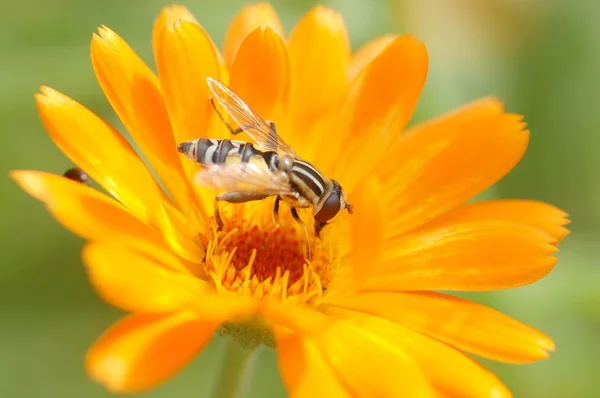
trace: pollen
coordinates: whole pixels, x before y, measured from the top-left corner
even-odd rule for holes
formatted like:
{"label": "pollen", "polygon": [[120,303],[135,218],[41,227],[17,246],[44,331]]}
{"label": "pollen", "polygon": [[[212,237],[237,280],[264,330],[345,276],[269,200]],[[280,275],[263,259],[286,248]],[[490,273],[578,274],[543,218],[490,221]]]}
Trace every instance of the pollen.
{"label": "pollen", "polygon": [[[308,243],[303,228],[292,220],[285,220],[277,227],[271,222],[256,222],[248,221],[256,218],[240,218],[229,221],[223,230],[217,233],[215,227],[211,236],[206,241],[205,271],[217,290],[228,291],[257,298],[265,298],[296,302],[315,303],[321,299],[338,261],[332,250],[328,249],[322,240],[310,232]],[[307,257],[307,243],[310,244],[310,261]]]}

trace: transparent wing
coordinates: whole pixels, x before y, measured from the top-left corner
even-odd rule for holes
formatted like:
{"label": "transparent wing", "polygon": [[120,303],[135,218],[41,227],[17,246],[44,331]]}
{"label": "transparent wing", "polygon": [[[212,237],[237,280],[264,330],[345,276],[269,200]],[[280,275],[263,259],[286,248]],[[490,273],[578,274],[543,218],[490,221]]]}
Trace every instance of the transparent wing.
{"label": "transparent wing", "polygon": [[262,194],[266,196],[282,195],[283,196],[292,196],[297,194],[291,187],[288,176],[284,173],[279,171],[273,172],[263,167],[250,163],[236,163],[232,164],[220,164],[207,166],[196,174],[195,179],[197,184],[202,185],[229,192],[244,192]]}
{"label": "transparent wing", "polygon": [[286,143],[279,136],[260,116],[256,115],[242,99],[230,89],[222,83],[208,76],[207,83],[214,97],[218,102],[236,122],[257,144],[261,150],[266,150],[289,154],[295,156],[293,149]]}

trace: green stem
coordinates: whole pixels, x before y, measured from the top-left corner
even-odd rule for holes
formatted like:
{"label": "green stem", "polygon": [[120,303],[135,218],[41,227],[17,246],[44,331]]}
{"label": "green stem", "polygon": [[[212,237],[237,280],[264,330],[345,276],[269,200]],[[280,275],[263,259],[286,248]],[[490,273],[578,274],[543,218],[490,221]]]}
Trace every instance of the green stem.
{"label": "green stem", "polygon": [[243,398],[247,392],[250,374],[252,370],[254,361],[251,360],[252,355],[255,350],[242,347],[237,341],[231,338],[224,338],[223,351],[221,355],[220,368],[217,374],[217,378],[214,384],[211,398]]}

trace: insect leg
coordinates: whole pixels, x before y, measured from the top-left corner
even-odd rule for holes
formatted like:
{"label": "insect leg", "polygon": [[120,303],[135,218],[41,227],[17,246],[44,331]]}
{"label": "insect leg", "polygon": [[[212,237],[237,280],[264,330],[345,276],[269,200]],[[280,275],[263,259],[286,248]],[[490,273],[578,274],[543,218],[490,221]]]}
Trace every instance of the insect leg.
{"label": "insect leg", "polygon": [[269,196],[261,194],[245,192],[228,192],[216,196],[214,204],[214,210],[215,218],[219,232],[223,228],[224,224],[220,215],[219,211],[218,202],[223,201],[230,203],[243,203],[251,201],[261,200]]}
{"label": "insect leg", "polygon": [[227,120],[225,119],[219,111],[215,103],[213,98],[211,97],[210,101],[216,113],[222,122],[230,132],[233,136],[244,130],[239,128],[234,130]]}
{"label": "insect leg", "polygon": [[273,222],[276,228],[278,228],[280,224],[279,223],[279,207],[281,198],[278,195],[275,200],[274,206],[273,209]]}
{"label": "insect leg", "polygon": [[315,231],[315,235],[320,238],[320,234],[323,228],[327,225],[328,225],[328,222],[316,221],[315,219],[315,226],[314,224]]}
{"label": "insect leg", "polygon": [[291,212],[292,216],[296,222],[297,222],[303,227],[306,239],[307,247],[307,258],[309,262],[311,259],[311,255],[309,238],[307,228],[306,226],[299,216],[295,207],[291,207]]}
{"label": "insect leg", "polygon": [[[253,127],[255,127],[259,125],[257,124],[252,124],[250,125],[246,125],[243,127],[239,127],[235,129],[230,129],[231,133],[231,134],[236,135],[244,131],[244,128]],[[266,122],[273,131],[274,132],[276,133],[276,127],[274,122],[270,121],[266,121]]]}

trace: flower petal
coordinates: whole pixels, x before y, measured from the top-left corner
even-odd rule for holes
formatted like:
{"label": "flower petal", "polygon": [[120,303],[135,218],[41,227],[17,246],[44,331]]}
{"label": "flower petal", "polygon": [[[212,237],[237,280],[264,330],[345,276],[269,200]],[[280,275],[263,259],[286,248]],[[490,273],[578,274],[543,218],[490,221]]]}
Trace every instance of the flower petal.
{"label": "flower petal", "polygon": [[551,244],[556,240],[544,231],[526,225],[509,222],[490,221],[443,225],[428,228],[424,227],[410,234],[389,241],[381,264],[372,275],[365,289],[379,291],[454,290],[463,291],[482,291],[523,286],[541,278],[551,271],[557,260],[552,254],[558,250]]}
{"label": "flower petal", "polygon": [[401,36],[394,41],[371,62],[352,82],[347,102],[343,107],[335,129],[342,132],[336,141],[328,135],[324,135],[321,153],[317,158],[323,162],[318,164],[327,175],[335,176],[347,192],[351,193],[363,177],[371,172],[392,139],[401,133],[413,112],[426,78],[428,61],[425,46],[409,36]]}
{"label": "flower petal", "polygon": [[[152,227],[135,216],[117,201],[87,186],[57,175],[36,171],[14,171],[10,174],[24,190],[37,199],[45,203],[52,214],[61,224],[84,239],[95,242],[110,243],[117,243],[123,246],[132,248],[160,261],[172,257],[171,251],[159,231]],[[181,272],[189,272],[178,262],[170,265]]]}
{"label": "flower petal", "polygon": [[526,363],[548,358],[548,351],[554,351],[554,345],[551,339],[542,333],[493,309],[467,300],[445,294],[433,292],[407,292],[403,293],[372,292],[346,297],[335,303],[338,306],[385,318],[458,348],[493,360],[510,363]]}
{"label": "flower petal", "polygon": [[324,359],[322,355],[313,343],[297,334],[291,333],[286,329],[280,328],[273,328],[276,344],[276,348],[280,372],[287,390],[291,398],[312,398],[316,397],[347,398],[351,395],[335,372]]}
{"label": "flower petal", "polygon": [[[439,393],[444,396],[467,398],[494,397],[511,397],[512,395],[496,376],[461,352],[453,348],[421,334],[391,322],[385,319],[344,310],[329,308],[327,312],[333,315],[344,315],[352,318],[346,320],[365,333],[380,339],[396,349],[400,350],[416,364]],[[411,395],[393,395],[397,396],[413,396]],[[366,362],[371,366],[372,362]]]}
{"label": "flower petal", "polygon": [[205,77],[219,78],[219,66],[214,48],[209,37],[201,27],[191,22],[181,21],[165,28],[157,41],[157,66],[163,92],[173,127],[176,143],[192,140],[207,135],[210,124],[210,116],[212,112],[209,89]]}
{"label": "flower petal", "polygon": [[237,15],[232,21],[227,31],[224,42],[223,49],[223,55],[226,65],[231,67],[242,43],[251,32],[255,31],[259,27],[265,29],[268,27],[283,38],[283,28],[276,12],[270,4],[267,3],[247,4]]}
{"label": "flower petal", "polygon": [[99,34],[94,34],[91,44],[91,58],[97,78],[107,98],[132,137],[145,155],[160,179],[165,185],[177,204],[185,211],[191,208],[193,197],[187,180],[184,176],[172,131],[170,122],[160,90],[158,78],[119,36],[107,28],[99,28]]}
{"label": "flower petal", "polygon": [[163,7],[153,26],[152,39],[154,55],[155,60],[158,59],[158,43],[164,29],[173,26],[181,21],[186,21],[200,25],[197,20],[191,12],[183,5],[169,5],[164,7]]}
{"label": "flower petal", "polygon": [[352,79],[357,75],[377,56],[398,37],[394,35],[383,35],[385,36],[378,37],[364,44],[352,57],[349,74]]}
{"label": "flower petal", "polygon": [[523,155],[528,144],[529,132],[524,129],[525,125],[520,115],[500,113],[484,115],[495,103],[486,101],[473,105],[474,109],[467,109],[465,115],[449,116],[436,122],[415,128],[401,137],[391,156],[391,151],[384,157],[387,161],[387,172],[378,171],[383,183],[390,214],[396,215],[390,222],[390,237],[399,235],[415,228],[463,203],[497,182],[515,166]]}
{"label": "flower petal", "polygon": [[518,223],[530,226],[544,231],[556,239],[552,244],[558,244],[570,231],[565,227],[569,222],[567,213],[556,207],[546,203],[532,200],[494,200],[463,205],[436,219],[427,225],[429,227],[436,225],[450,225],[454,223],[458,223],[484,221],[504,221]]}
{"label": "flower petal", "polygon": [[330,8],[319,5],[313,8],[297,23],[290,35],[288,43],[292,81],[292,88],[289,130],[295,132],[297,136],[290,140],[290,145],[299,144],[307,141],[306,132],[312,123],[319,119],[323,114],[338,104],[349,83],[348,74],[351,52],[346,28],[342,16]]}
{"label": "flower petal", "polygon": [[254,312],[255,304],[248,298],[218,294],[209,283],[194,276],[173,271],[179,267],[172,265],[179,261],[174,255],[164,264],[141,253],[132,251],[117,245],[95,244],[88,244],[83,253],[84,262],[87,266],[91,283],[102,298],[113,306],[128,312],[161,313],[176,311],[192,311],[207,319],[219,319],[244,318]]}
{"label": "flower petal", "polygon": [[189,362],[206,346],[221,323],[219,320],[204,320],[191,313],[176,313],[171,315],[153,314],[136,314],[125,317],[109,329],[94,345],[87,354],[85,364],[86,369],[90,377],[102,384],[112,393],[139,393],[156,386],[168,379]]}
{"label": "flower petal", "polygon": [[283,118],[283,113],[288,109],[290,77],[288,58],[285,45],[277,33],[267,27],[266,29],[258,28],[249,34],[241,45],[231,68],[229,86],[239,96],[259,115],[264,119],[274,121],[278,126]]}

